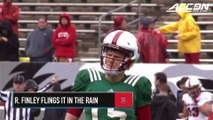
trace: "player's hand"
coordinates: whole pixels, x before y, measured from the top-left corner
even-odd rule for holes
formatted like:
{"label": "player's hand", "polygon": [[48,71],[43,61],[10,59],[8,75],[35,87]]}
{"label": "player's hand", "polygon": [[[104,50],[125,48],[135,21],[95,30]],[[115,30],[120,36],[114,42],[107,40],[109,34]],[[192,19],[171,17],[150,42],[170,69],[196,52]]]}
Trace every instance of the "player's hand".
{"label": "player's hand", "polygon": [[155,32],[159,34],[161,33],[159,29],[154,29]]}
{"label": "player's hand", "polygon": [[8,42],[8,39],[5,37],[1,37],[1,41],[6,42]]}
{"label": "player's hand", "polygon": [[56,75],[52,78],[51,83],[53,85],[55,85],[58,81],[58,76]]}
{"label": "player's hand", "polygon": [[180,38],[179,34],[178,34],[173,37],[178,40]]}

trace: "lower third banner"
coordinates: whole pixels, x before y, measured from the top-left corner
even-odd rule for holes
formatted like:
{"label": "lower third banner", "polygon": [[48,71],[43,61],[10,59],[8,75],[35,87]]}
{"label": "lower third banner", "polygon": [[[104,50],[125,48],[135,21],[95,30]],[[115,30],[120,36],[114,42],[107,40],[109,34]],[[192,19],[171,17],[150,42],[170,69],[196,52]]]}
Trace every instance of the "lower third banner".
{"label": "lower third banner", "polygon": [[55,93],[14,93],[13,96],[13,107],[18,108],[44,108],[49,107],[60,108],[69,107],[67,108],[73,107],[77,107],[81,108],[86,107],[120,107],[127,108],[132,107],[132,94],[131,92],[127,92],[103,93],[93,93],[89,92],[85,93],[79,92],[63,92],[57,93],[59,92]]}

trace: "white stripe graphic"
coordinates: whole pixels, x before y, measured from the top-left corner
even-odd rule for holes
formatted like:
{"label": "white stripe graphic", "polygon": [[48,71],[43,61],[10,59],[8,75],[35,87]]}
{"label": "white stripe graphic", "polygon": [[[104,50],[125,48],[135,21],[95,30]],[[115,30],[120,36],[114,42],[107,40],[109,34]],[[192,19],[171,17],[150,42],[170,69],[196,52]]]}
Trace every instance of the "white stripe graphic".
{"label": "white stripe graphic", "polygon": [[140,75],[138,76],[137,77],[132,84],[133,88],[135,85],[141,77]]}
{"label": "white stripe graphic", "polygon": [[126,83],[130,80],[128,79],[130,79],[135,76],[130,76],[123,82]]}
{"label": "white stripe graphic", "polygon": [[137,75],[134,75],[130,76],[123,82],[131,85],[134,87],[135,85],[141,77],[140,75],[136,76]]}
{"label": "white stripe graphic", "polygon": [[94,81],[98,80],[97,79],[97,75],[95,70],[93,68],[92,71],[94,77]]}
{"label": "white stripe graphic", "polygon": [[137,76],[135,76],[130,80],[129,80],[128,84],[132,84],[132,83],[135,79]]}
{"label": "white stripe graphic", "polygon": [[93,82],[93,77],[90,69],[86,69],[88,70],[91,82]]}
{"label": "white stripe graphic", "polygon": [[98,76],[98,80],[101,80],[101,76],[99,71],[96,70]]}

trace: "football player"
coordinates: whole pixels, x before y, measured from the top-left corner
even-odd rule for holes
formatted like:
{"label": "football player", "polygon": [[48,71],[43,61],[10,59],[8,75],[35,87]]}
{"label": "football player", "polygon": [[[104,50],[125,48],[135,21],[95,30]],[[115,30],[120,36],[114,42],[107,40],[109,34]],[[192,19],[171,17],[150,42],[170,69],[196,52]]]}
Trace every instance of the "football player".
{"label": "football player", "polygon": [[[133,92],[133,108],[84,108],[85,116],[85,120],[107,120],[111,119],[116,120],[151,120],[150,106],[151,100],[151,83],[149,79],[141,75],[126,75],[125,72],[127,70],[132,66],[134,62],[138,57],[138,53],[137,40],[133,34],[126,31],[118,30],[108,34],[105,38],[101,50],[101,66],[105,72],[103,73],[97,70],[91,69],[85,69],[80,71],[77,76],[74,85],[72,89],[74,91],[84,91],[91,92],[89,91],[114,92]],[[83,109],[74,109],[70,108],[72,109],[68,109],[65,120],[77,120],[79,117]]]}
{"label": "football player", "polygon": [[204,107],[207,105],[205,104],[211,103],[213,96],[213,94],[209,92],[207,92],[201,91],[202,85],[200,81],[198,79],[194,78],[190,78],[186,81],[185,85],[188,91],[188,93],[184,94],[183,97],[184,104],[183,113],[181,117],[188,117],[188,120],[208,120],[208,117],[211,111],[208,107]]}

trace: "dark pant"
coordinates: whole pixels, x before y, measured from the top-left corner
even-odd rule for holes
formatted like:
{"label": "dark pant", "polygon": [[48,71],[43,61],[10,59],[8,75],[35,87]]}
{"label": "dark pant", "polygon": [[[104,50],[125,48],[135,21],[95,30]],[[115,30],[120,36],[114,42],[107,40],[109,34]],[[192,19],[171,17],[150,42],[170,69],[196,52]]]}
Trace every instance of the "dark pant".
{"label": "dark pant", "polygon": [[52,62],[53,61],[53,57],[51,56],[45,56],[43,57],[30,57],[30,62]]}
{"label": "dark pant", "polygon": [[200,53],[186,53],[184,54],[185,58],[185,63],[190,64],[200,64],[199,57],[200,59]]}

